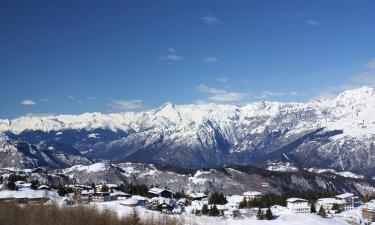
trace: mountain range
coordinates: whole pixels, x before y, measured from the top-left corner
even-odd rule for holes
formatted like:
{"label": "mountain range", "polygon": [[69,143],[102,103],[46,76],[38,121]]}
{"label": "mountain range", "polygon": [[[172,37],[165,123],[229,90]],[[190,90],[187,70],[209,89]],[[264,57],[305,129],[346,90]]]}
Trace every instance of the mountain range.
{"label": "mountain range", "polygon": [[286,161],[303,168],[327,168],[339,171],[350,171],[368,176],[375,176],[375,88],[363,87],[345,91],[332,99],[322,98],[313,99],[305,103],[287,103],[262,101],[244,105],[219,104],[175,105],[167,103],[159,108],[137,112],[129,112],[108,114],[96,113],[86,113],[79,115],[37,116],[25,116],[10,120],[6,119],[0,120],[0,167],[13,167],[28,168],[40,166],[57,167],[67,167],[79,164],[87,165],[99,160],[109,160],[116,163],[127,162],[136,162],[162,164],[191,169],[198,169],[208,167],[219,167],[227,164],[263,166],[276,161]]}

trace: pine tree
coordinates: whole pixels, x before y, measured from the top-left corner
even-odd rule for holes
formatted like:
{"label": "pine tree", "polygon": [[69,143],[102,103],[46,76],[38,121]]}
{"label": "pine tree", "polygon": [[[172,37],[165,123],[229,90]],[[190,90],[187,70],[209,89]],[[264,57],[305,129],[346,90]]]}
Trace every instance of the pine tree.
{"label": "pine tree", "polygon": [[6,187],[8,190],[15,190],[16,189],[16,185],[14,181],[12,180],[11,180],[7,182]]}
{"label": "pine tree", "polygon": [[323,218],[326,218],[327,216],[325,209],[321,206],[318,214]]}
{"label": "pine tree", "polygon": [[137,212],[135,208],[133,208],[133,210],[131,214],[130,215],[127,220],[127,224],[131,225],[135,225],[139,224],[140,220],[140,217],[139,217]]}
{"label": "pine tree", "polygon": [[247,202],[245,198],[240,202],[239,207],[240,209],[248,207],[247,206]]}
{"label": "pine tree", "polygon": [[38,188],[39,182],[38,180],[33,180],[32,182],[31,180],[31,184],[30,188],[34,190],[36,190]]}
{"label": "pine tree", "polygon": [[265,218],[268,220],[272,220],[273,219],[273,215],[271,210],[269,207],[266,212]]}
{"label": "pine tree", "polygon": [[336,210],[334,211],[339,212],[340,211],[340,207],[339,204],[335,203],[334,203],[332,207],[332,210]]}
{"label": "pine tree", "polygon": [[259,220],[263,220],[264,218],[264,214],[262,210],[260,209],[262,208],[259,208],[257,213],[256,218]]}
{"label": "pine tree", "polygon": [[207,215],[209,212],[208,205],[207,204],[203,204],[202,209],[202,213],[201,211],[202,215]]}
{"label": "pine tree", "polygon": [[209,211],[209,215],[212,216],[219,216],[220,214],[220,212],[215,204],[214,204]]}
{"label": "pine tree", "polygon": [[315,203],[314,205],[314,203],[311,203],[311,213],[316,213]]}

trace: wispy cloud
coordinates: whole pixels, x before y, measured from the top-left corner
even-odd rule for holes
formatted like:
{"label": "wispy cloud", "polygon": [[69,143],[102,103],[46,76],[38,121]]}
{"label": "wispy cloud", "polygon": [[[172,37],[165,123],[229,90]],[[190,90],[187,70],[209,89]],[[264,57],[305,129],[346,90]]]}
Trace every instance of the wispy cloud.
{"label": "wispy cloud", "polygon": [[228,82],[228,78],[224,77],[218,77],[216,80],[219,82],[224,83]]}
{"label": "wispy cloud", "polygon": [[366,65],[363,71],[350,77],[350,79],[338,85],[332,86],[330,86],[322,90],[320,90],[319,97],[330,98],[337,96],[337,94],[345,90],[352,89],[360,87],[365,86],[375,87],[375,58],[369,61]]}
{"label": "wispy cloud", "polygon": [[262,91],[260,95],[254,95],[254,98],[257,99],[266,99],[272,97],[289,96],[298,96],[302,95],[302,94],[296,91],[287,92],[277,91],[278,92],[272,91]]}
{"label": "wispy cloud", "polygon": [[112,101],[109,105],[110,110],[113,111],[135,111],[143,109],[144,107],[143,101],[140,99],[136,99],[134,100],[112,100]]}
{"label": "wispy cloud", "polygon": [[36,104],[33,100],[29,99],[25,99],[21,101],[21,104],[24,105],[35,105]]}
{"label": "wispy cloud", "polygon": [[249,95],[248,93],[232,92],[226,92],[228,93],[215,94],[211,96],[210,96],[207,98],[214,101],[223,102],[239,102],[245,100]]}
{"label": "wispy cloud", "polygon": [[319,21],[310,19],[308,20],[306,20],[306,24],[310,25],[311,26],[321,26],[321,23]]}
{"label": "wispy cloud", "polygon": [[50,113],[27,113],[23,116],[30,117],[44,117],[53,116],[56,114]]}
{"label": "wispy cloud", "polygon": [[211,56],[210,57],[206,57],[203,59],[206,64],[213,64],[217,62],[218,62],[218,58]]}
{"label": "wispy cloud", "polygon": [[168,48],[165,54],[159,57],[158,59],[160,60],[169,61],[169,62],[174,61],[182,61],[183,59],[183,57],[177,53],[177,51],[173,48]]}
{"label": "wispy cloud", "polygon": [[199,84],[197,87],[197,88],[200,92],[212,94],[220,94],[225,93],[228,91],[221,89],[209,87],[207,85],[203,84]]}
{"label": "wispy cloud", "polygon": [[[197,86],[198,91],[209,94],[211,95],[207,97],[209,100],[219,102],[239,102],[245,100],[249,95],[249,93],[235,92],[229,92],[226,90],[217,88],[213,88],[208,86],[204,84],[201,84]],[[199,101],[202,102],[202,100]]]}
{"label": "wispy cloud", "polygon": [[199,18],[206,24],[211,25],[216,24],[220,24],[220,20],[217,17],[210,15],[206,16]]}
{"label": "wispy cloud", "polygon": [[361,85],[375,86],[375,58],[371,60],[367,63],[367,65],[366,70],[352,77],[352,81],[357,83]]}

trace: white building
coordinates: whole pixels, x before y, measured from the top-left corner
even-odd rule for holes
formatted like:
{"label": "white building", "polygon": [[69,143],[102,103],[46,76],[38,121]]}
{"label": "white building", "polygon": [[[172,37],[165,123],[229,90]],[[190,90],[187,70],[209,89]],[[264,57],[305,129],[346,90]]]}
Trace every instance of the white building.
{"label": "white building", "polygon": [[357,198],[358,200],[358,197],[351,193],[345,193],[343,194],[338,195],[337,194],[336,199],[345,201],[345,205],[344,210],[350,210],[354,209],[354,204],[356,200]]}
{"label": "white building", "polygon": [[307,200],[299,198],[290,198],[285,201],[287,201],[287,205],[288,209],[296,213],[309,213],[311,212],[311,208],[309,205]]}
{"label": "white building", "polygon": [[260,199],[262,197],[262,193],[261,192],[253,191],[250,191],[243,193],[244,197],[246,200],[247,201],[252,201],[258,199]]}
{"label": "white building", "polygon": [[315,207],[318,212],[322,206],[326,212],[336,213],[336,211],[332,210],[333,207],[336,203],[339,207],[339,210],[341,210],[345,209],[346,202],[343,200],[341,200],[333,198],[321,198],[316,201]]}
{"label": "white building", "polygon": [[362,209],[362,217],[367,223],[374,222],[375,220],[375,200],[371,200],[364,205]]}

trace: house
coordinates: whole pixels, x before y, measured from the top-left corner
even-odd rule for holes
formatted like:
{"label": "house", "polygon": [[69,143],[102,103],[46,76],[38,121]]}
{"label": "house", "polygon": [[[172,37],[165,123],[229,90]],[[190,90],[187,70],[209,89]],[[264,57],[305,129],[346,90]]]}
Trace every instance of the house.
{"label": "house", "polygon": [[151,188],[148,192],[148,194],[150,198],[157,197],[161,197],[166,198],[173,199],[173,196],[175,196],[175,193],[172,191],[165,189],[155,188]]}
{"label": "house", "polygon": [[207,200],[208,195],[207,197],[207,195],[203,193],[198,193],[192,192],[188,194],[187,197],[189,200],[194,201],[202,201]]}
{"label": "house", "polygon": [[261,192],[253,191],[250,191],[243,193],[243,195],[246,201],[252,201],[261,199],[262,195],[262,193]]}
{"label": "house", "polygon": [[152,210],[156,210],[160,211],[164,213],[171,213],[174,208],[174,204],[172,200],[173,199],[161,197],[153,197],[150,201],[150,203],[149,208]]}
{"label": "house", "polygon": [[341,211],[344,210],[346,203],[344,200],[339,200],[335,198],[321,198],[316,201],[315,207],[318,212],[322,206],[326,212],[336,213],[337,211],[333,210],[334,205],[337,205],[338,207],[338,211]]}
{"label": "house", "polygon": [[124,200],[131,197],[131,194],[126,193],[119,191],[115,191],[111,193],[110,192],[111,200]]}
{"label": "house", "polygon": [[104,202],[109,201],[111,200],[110,195],[110,193],[104,192],[96,192],[92,194],[92,201],[95,202]]}
{"label": "house", "polygon": [[369,223],[371,222],[375,222],[375,200],[371,200],[364,205],[362,209],[362,217],[365,221],[365,222]]}
{"label": "house", "polygon": [[290,198],[286,200],[287,204],[287,208],[295,213],[309,213],[311,212],[311,208],[309,205],[307,200],[299,198]]}
{"label": "house", "polygon": [[75,192],[75,193],[74,197],[75,201],[80,202],[87,203],[91,201],[92,200],[92,196],[95,192],[94,189],[83,190],[77,189]]}
{"label": "house", "polygon": [[241,211],[240,213],[239,205],[238,203],[230,202],[225,205],[226,209],[224,212],[224,215],[230,217],[237,218],[241,216]]}
{"label": "house", "polygon": [[358,197],[351,193],[346,193],[338,195],[335,198],[339,200],[341,200],[345,201],[345,205],[344,210],[350,210],[354,209],[354,204],[356,200],[357,198],[358,200]]}

